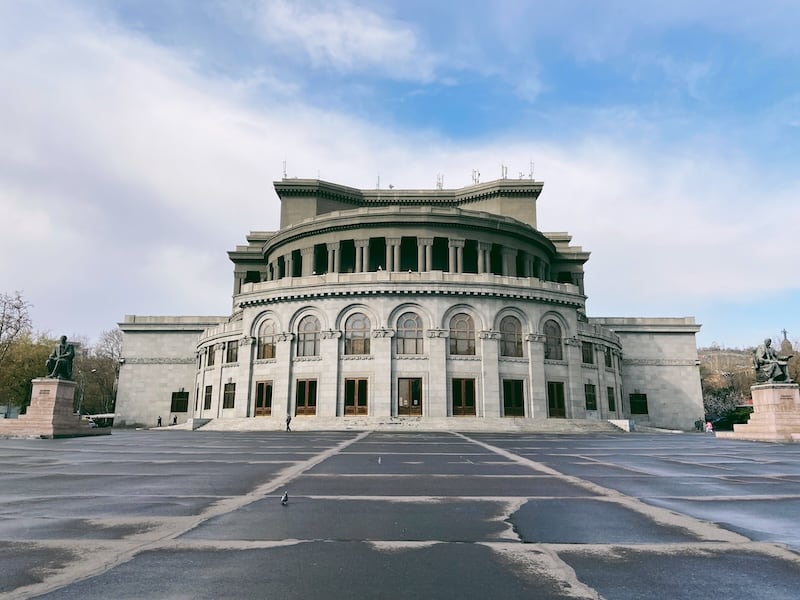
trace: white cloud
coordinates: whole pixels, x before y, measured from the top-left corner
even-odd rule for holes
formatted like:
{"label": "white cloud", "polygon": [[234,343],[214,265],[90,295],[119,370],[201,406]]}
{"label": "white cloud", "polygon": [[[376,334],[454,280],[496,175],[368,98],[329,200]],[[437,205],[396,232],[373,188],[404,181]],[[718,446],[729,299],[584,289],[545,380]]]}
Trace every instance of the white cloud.
{"label": "white cloud", "polygon": [[[798,177],[772,182],[758,181],[759,167],[720,140],[687,139],[681,146],[657,146],[638,137],[636,115],[614,137],[587,131],[582,139],[546,144],[531,141],[526,134],[487,141],[450,141],[426,132],[391,129],[339,113],[308,107],[301,98],[286,98],[291,88],[281,89],[276,100],[266,96],[257,108],[242,93],[250,84],[208,77],[184,58],[115,27],[63,9],[61,19],[71,25],[46,31],[34,20],[18,22],[0,62],[0,81],[12,83],[0,99],[0,209],[11,224],[0,238],[0,279],[8,289],[22,289],[35,304],[36,327],[53,331],[66,327],[92,336],[128,314],[225,314],[229,310],[231,267],[225,255],[251,230],[276,229],[280,210],[271,185],[286,158],[289,176],[320,177],[354,187],[372,188],[379,174],[383,186],[434,187],[437,173],[445,173],[445,187],[468,186],[472,168],[480,168],[483,182],[499,176],[502,161],[513,175],[528,171],[528,159],[536,160],[536,178],[546,181],[538,212],[542,230],[568,230],[593,255],[587,267],[591,314],[649,314],[651,308],[751,295],[798,285],[786,280],[786,265],[800,262],[798,245],[776,245],[764,232],[777,233],[800,218]],[[605,122],[619,123],[620,115],[608,114]]]}
{"label": "white cloud", "polygon": [[331,68],[340,72],[368,72],[392,79],[432,80],[438,60],[421,42],[413,29],[406,23],[388,20],[373,11],[342,0],[319,5],[278,0],[265,0],[245,10],[245,15],[252,16],[260,34],[266,41],[286,54],[299,51],[306,55],[315,68]]}

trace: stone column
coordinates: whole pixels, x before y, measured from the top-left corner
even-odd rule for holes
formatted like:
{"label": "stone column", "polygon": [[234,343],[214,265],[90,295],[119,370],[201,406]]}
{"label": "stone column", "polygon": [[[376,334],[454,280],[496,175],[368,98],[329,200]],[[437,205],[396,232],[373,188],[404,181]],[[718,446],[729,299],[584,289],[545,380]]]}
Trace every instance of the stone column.
{"label": "stone column", "polygon": [[488,254],[492,245],[484,242],[478,242],[478,273],[481,274],[489,272],[489,266]]}
{"label": "stone column", "polygon": [[293,265],[292,254],[291,252],[283,256],[284,257],[285,273],[285,277],[293,277]]}
{"label": "stone column", "polygon": [[400,271],[400,248],[401,238],[386,238],[386,271]]}
{"label": "stone column", "polygon": [[368,270],[368,256],[366,250],[369,243],[369,239],[364,239],[360,240],[354,240],[356,259],[355,272],[360,273]]}
{"label": "stone column", "polygon": [[327,254],[328,262],[328,267],[327,271],[330,273],[334,273],[338,272],[338,262],[339,242],[334,242],[332,243],[327,243],[326,245],[328,256]]}
{"label": "stone column", "polygon": [[293,354],[293,346],[292,342],[294,335],[288,332],[283,332],[276,335],[275,364],[271,372],[273,379],[272,418],[282,422],[288,414],[294,415],[293,376],[292,360]]}
{"label": "stone column", "polygon": [[314,246],[301,249],[301,275],[305,277],[313,275],[314,250]]}
{"label": "stone column", "polygon": [[418,257],[422,259],[422,262],[419,262],[418,267],[420,272],[429,271],[431,270],[432,258],[432,250],[433,238],[418,238],[418,248],[422,248],[422,254],[418,253]]}
{"label": "stone column", "polygon": [[565,392],[568,396],[565,398],[566,414],[566,418],[582,419],[586,418],[586,412],[585,407],[583,381],[581,368],[582,362],[582,354],[581,341],[575,337],[564,339],[564,344],[565,358],[568,362],[569,383]]}
{"label": "stone column", "polygon": [[512,276],[516,275],[516,249],[503,247],[501,251],[502,259],[502,276]]}
{"label": "stone column", "polygon": [[529,368],[529,397],[526,406],[526,418],[544,419],[548,418],[547,389],[547,383],[545,378],[544,355],[545,337],[540,334],[530,334],[525,337],[528,344]]}
{"label": "stone column", "polygon": [[400,271],[401,267],[401,239],[397,237],[397,242],[393,249],[394,255],[394,271]]}
{"label": "stone column", "polygon": [[372,331],[371,352],[373,359],[373,379],[371,383],[369,412],[369,416],[387,417],[391,416],[393,380],[392,365],[392,338],[394,334],[394,330],[383,328],[377,328]]}
{"label": "stone column", "polygon": [[339,381],[339,343],[342,333],[337,330],[321,331],[320,350],[321,360],[317,401],[317,415],[327,417],[341,416],[339,409],[338,385]]}
{"label": "stone column", "polygon": [[425,265],[424,263],[425,257],[425,250],[422,238],[417,238],[417,271],[422,273],[425,269]]}
{"label": "stone column", "polygon": [[429,371],[430,375],[427,382],[427,390],[423,390],[423,416],[438,417],[448,417],[450,400],[447,391],[448,387],[447,356],[448,329],[431,329],[427,331],[429,352]]}
{"label": "stone column", "polygon": [[502,405],[499,372],[499,346],[500,332],[492,330],[478,332],[481,343],[482,395],[481,401],[482,411],[475,416],[492,417],[502,417]]}
{"label": "stone column", "polygon": [[449,239],[450,261],[450,272],[463,273],[463,251],[465,243],[465,239]]}
{"label": "stone column", "polygon": [[[257,338],[247,335],[239,339],[238,357],[237,361],[241,366],[236,370],[239,375],[237,383],[235,407],[237,408],[237,413],[243,413],[243,416],[249,417],[254,415],[253,398],[253,370]],[[244,410],[240,410],[238,397],[241,397],[244,404]]]}

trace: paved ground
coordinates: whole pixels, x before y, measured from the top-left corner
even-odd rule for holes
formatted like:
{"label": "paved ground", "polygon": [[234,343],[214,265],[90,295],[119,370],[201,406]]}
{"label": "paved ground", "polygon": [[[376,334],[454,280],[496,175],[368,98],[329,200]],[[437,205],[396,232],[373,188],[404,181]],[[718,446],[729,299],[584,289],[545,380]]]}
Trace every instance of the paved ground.
{"label": "paved ground", "polygon": [[[707,435],[609,434],[573,435],[450,433],[265,432],[247,433],[117,431],[110,437],[61,440],[0,440],[0,598],[415,598],[657,598],[796,599],[800,593],[800,447],[715,439]],[[285,489],[291,497],[286,507],[277,500]]]}

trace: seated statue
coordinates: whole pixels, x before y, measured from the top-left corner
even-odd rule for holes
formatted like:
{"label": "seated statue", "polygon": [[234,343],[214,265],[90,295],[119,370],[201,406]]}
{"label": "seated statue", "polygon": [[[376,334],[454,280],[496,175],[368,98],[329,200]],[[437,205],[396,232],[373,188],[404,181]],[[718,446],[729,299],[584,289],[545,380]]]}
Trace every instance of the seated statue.
{"label": "seated statue", "polygon": [[68,343],[66,336],[61,336],[59,345],[54,348],[47,361],[46,366],[48,373],[47,377],[61,379],[72,380],[73,361],[75,353],[73,345]]}
{"label": "seated statue", "polygon": [[764,343],[758,346],[754,352],[753,359],[757,382],[770,382],[793,383],[793,381],[789,376],[787,368],[789,360],[792,356],[779,356],[775,350],[771,347],[772,339],[766,338]]}

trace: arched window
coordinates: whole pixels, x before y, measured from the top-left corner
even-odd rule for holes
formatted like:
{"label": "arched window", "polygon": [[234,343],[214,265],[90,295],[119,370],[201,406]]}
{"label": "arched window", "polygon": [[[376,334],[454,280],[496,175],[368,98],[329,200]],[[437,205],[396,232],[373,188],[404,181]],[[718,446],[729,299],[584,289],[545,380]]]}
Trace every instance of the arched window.
{"label": "arched window", "polygon": [[551,319],[545,322],[544,326],[545,344],[545,353],[544,358],[554,360],[563,360],[562,341],[562,331],[560,326],[556,321]]}
{"label": "arched window", "polygon": [[297,355],[302,357],[319,356],[320,329],[319,320],[312,315],[308,315],[301,320],[298,327]]}
{"label": "arched window", "polygon": [[455,355],[475,355],[475,331],[473,319],[468,314],[460,313],[452,317],[450,321],[450,354]]}
{"label": "arched window", "polygon": [[511,316],[507,316],[502,319],[500,324],[501,342],[501,356],[516,357],[523,357],[522,332],[521,324],[518,318]]}
{"label": "arched window", "polygon": [[275,323],[270,320],[265,320],[260,326],[258,332],[258,342],[257,359],[270,359],[275,358],[275,337],[277,333],[277,329]]}
{"label": "arched window", "polygon": [[398,354],[423,354],[423,331],[421,318],[415,313],[410,312],[401,315],[397,322],[397,330],[396,337]]}
{"label": "arched window", "polygon": [[361,355],[370,353],[370,322],[366,315],[360,313],[356,313],[347,318],[345,325],[345,355]]}

